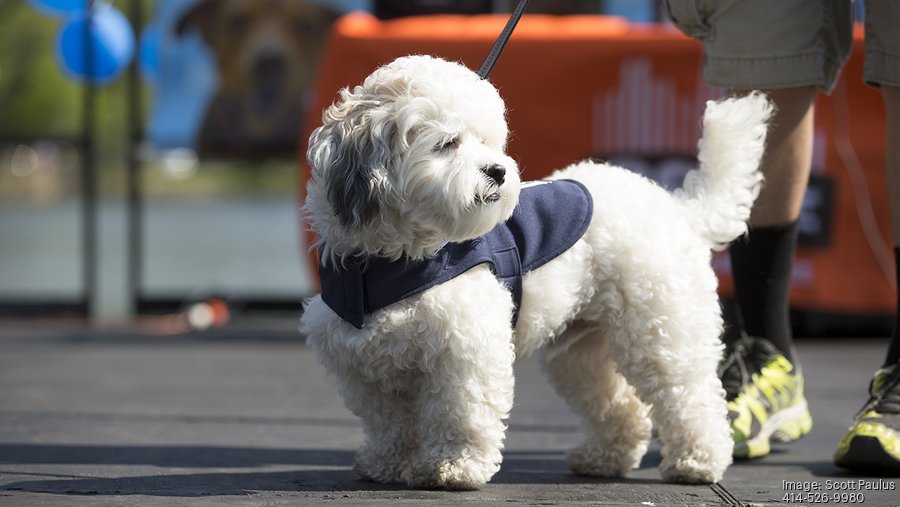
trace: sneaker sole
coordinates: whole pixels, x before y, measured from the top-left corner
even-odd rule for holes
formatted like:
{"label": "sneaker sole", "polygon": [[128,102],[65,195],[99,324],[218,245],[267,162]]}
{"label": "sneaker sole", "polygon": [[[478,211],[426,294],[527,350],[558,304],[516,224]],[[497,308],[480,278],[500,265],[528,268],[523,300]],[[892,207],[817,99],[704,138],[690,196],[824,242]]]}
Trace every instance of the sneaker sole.
{"label": "sneaker sole", "polygon": [[848,469],[882,474],[887,472],[893,474],[900,473],[900,462],[888,453],[883,447],[878,438],[869,436],[856,436],[851,441],[845,453],[841,456],[835,456],[835,464]]}
{"label": "sneaker sole", "polygon": [[754,437],[744,442],[736,442],[733,451],[733,458],[758,458],[769,454],[771,450],[770,440],[781,443],[787,443],[797,440],[808,433],[812,427],[812,419],[808,409],[808,405],[805,399],[801,399],[798,403],[773,414],[761,427],[759,433]]}

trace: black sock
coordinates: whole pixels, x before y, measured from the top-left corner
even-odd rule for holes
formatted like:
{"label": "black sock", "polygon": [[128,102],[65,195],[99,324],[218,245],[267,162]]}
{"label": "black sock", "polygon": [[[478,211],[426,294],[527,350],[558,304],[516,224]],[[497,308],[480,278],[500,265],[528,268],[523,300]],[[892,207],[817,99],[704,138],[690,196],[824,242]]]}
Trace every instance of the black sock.
{"label": "black sock", "polygon": [[784,225],[751,228],[747,236],[738,239],[729,249],[735,288],[735,295],[744,330],[750,336],[766,338],[793,362],[793,340],[789,318],[789,293],[793,260],[797,237],[796,222]]}
{"label": "black sock", "polygon": [[[900,297],[898,297],[894,328],[891,337],[891,341],[885,361],[884,366],[889,366],[900,362]],[[896,247],[894,248],[896,272],[898,287],[900,287],[900,248]]]}

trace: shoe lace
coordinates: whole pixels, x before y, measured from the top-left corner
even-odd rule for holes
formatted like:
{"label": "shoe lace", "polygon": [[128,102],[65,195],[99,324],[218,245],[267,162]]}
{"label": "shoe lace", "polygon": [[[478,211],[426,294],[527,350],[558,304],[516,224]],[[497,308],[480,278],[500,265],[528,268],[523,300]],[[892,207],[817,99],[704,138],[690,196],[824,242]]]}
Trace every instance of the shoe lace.
{"label": "shoe lace", "polygon": [[743,339],[739,339],[734,343],[725,359],[720,365],[718,373],[726,393],[726,400],[731,401],[737,397],[744,386],[750,382],[751,376],[747,364],[748,349]]}
{"label": "shoe lace", "polygon": [[869,405],[877,412],[883,414],[900,414],[900,366],[897,366],[885,381],[883,386],[874,395]]}

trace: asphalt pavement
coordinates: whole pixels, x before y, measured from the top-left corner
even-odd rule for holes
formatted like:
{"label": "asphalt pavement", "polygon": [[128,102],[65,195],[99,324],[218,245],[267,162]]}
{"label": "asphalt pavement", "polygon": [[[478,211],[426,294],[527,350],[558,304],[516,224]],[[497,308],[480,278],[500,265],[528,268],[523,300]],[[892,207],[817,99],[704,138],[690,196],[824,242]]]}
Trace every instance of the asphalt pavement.
{"label": "asphalt pavement", "polygon": [[564,451],[579,441],[577,420],[547,384],[533,358],[517,363],[517,391],[501,471],[482,490],[465,492],[425,491],[361,481],[351,470],[354,451],[363,440],[361,425],[346,409],[290,319],[238,324],[212,331],[169,335],[145,328],[96,330],[77,325],[28,322],[0,323],[0,506],[107,506],[440,505],[900,505],[900,479],[849,475],[831,463],[831,455],[855,412],[866,400],[866,387],[885,350],[886,339],[797,339],[807,379],[807,392],[815,423],[812,433],[796,443],[777,446],[768,458],[734,463],[720,484],[709,486],[665,484],[658,474],[659,448],[655,442],[639,468],[623,479],[597,479],[574,476],[565,466]]}

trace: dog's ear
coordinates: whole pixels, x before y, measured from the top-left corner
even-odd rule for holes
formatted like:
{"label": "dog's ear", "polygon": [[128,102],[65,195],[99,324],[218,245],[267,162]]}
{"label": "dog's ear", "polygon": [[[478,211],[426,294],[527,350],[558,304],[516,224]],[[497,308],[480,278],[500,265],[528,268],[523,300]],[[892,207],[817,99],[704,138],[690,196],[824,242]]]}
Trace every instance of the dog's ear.
{"label": "dog's ear", "polygon": [[192,30],[199,29],[204,38],[209,42],[211,27],[217,18],[218,12],[222,4],[222,0],[200,0],[182,14],[178,20],[175,29],[176,35],[181,36]]}
{"label": "dog's ear", "polygon": [[395,125],[388,115],[377,114],[372,104],[361,104],[345,100],[328,108],[324,114],[325,124],[314,131],[310,139],[307,157],[313,171],[313,178],[320,178],[330,205],[343,228],[362,228],[368,226],[381,214],[390,186],[387,176],[391,144],[396,132]]}
{"label": "dog's ear", "polygon": [[331,6],[317,3],[313,3],[309,5],[315,9],[315,13],[313,17],[317,20],[327,29],[342,16],[341,12]]}

